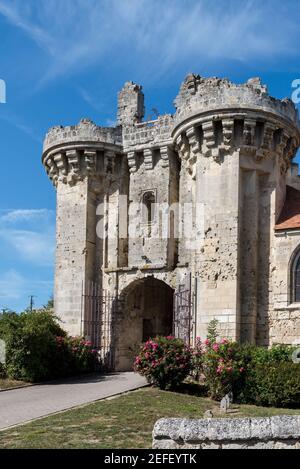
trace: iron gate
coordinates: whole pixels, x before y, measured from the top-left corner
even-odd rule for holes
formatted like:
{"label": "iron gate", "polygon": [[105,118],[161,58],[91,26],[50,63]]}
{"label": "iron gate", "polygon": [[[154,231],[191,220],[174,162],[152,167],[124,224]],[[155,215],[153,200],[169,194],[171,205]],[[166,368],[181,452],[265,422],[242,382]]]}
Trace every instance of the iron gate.
{"label": "iron gate", "polygon": [[112,295],[111,293],[104,290],[95,282],[87,282],[82,288],[81,315],[81,333],[86,339],[91,341],[93,345],[99,352],[102,367],[108,370],[113,370],[115,362],[114,349],[114,338],[115,320],[118,307],[118,298]]}
{"label": "iron gate", "polygon": [[191,283],[191,275],[189,274],[186,279],[185,284],[179,285],[178,289],[174,291],[173,314],[173,332],[174,336],[183,340],[186,344],[191,345],[192,341],[192,337],[193,329],[194,325],[192,317],[192,306]]}

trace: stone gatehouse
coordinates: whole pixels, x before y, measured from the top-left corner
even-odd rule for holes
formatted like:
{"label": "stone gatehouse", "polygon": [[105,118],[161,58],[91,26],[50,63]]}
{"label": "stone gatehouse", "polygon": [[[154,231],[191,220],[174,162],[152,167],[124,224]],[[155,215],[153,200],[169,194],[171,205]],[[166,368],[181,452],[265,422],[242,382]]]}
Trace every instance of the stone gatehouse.
{"label": "stone gatehouse", "polygon": [[300,145],[300,125],[296,108],[289,99],[278,100],[268,95],[267,88],[255,77],[238,86],[225,79],[201,77],[192,73],[186,77],[175,100],[175,114],[162,115],[151,121],[144,121],[144,97],[141,86],[128,81],[119,93],[117,123],[115,127],[101,127],[84,118],[75,126],[50,128],[44,143],[43,164],[57,191],[57,234],[55,292],[55,312],[72,335],[85,334],[98,341],[106,355],[113,356],[115,369],[129,369],[137,346],[149,336],[174,333],[192,343],[196,336],[205,336],[208,323],[214,318],[218,319],[222,334],[237,340],[268,346],[273,343],[300,343],[300,181],[297,164],[291,163]]}

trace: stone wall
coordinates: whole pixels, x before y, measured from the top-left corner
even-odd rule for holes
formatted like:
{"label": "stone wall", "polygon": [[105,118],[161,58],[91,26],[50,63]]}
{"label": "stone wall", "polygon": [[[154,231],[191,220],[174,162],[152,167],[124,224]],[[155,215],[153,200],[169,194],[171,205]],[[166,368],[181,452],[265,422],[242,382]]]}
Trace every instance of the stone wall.
{"label": "stone wall", "polygon": [[[226,79],[204,78],[190,73],[183,82],[175,102],[176,113],[144,122],[144,95],[141,86],[128,81],[119,93],[117,125],[112,128],[100,127],[88,119],[82,119],[78,125],[51,128],[44,141],[43,165],[57,190],[57,249],[55,289],[55,311],[64,321],[66,329],[73,334],[81,333],[81,312],[84,320],[92,319],[81,300],[82,285],[93,281],[116,298],[137,281],[151,276],[177,290],[185,284],[185,279],[191,275],[192,338],[206,336],[207,326],[213,318],[219,319],[221,327],[220,334],[234,339],[265,345],[276,342],[290,343],[300,339],[300,308],[289,301],[289,261],[300,240],[299,232],[276,234],[275,226],[286,201],[286,185],[300,190],[298,170],[292,161],[300,144],[300,124],[296,108],[289,99],[277,100],[268,95],[267,89],[256,77],[239,86]],[[162,206],[150,219],[143,206],[145,194]],[[117,332],[120,336],[143,320],[141,314]],[[120,321],[131,311],[118,311]],[[156,309],[160,311],[159,305],[153,300]],[[97,210],[101,203],[103,214]]]}
{"label": "stone wall", "polygon": [[300,230],[277,232],[275,236],[275,249],[272,257],[273,273],[273,307],[271,308],[269,320],[269,343],[300,344],[300,304],[293,302],[291,292],[292,288],[291,273],[293,266],[294,254],[298,251],[300,243]]}
{"label": "stone wall", "polygon": [[300,416],[276,416],[268,418],[235,418],[213,419],[205,419],[193,420],[172,418],[166,419],[161,419],[156,422],[153,432],[153,448],[156,449],[300,449]]}

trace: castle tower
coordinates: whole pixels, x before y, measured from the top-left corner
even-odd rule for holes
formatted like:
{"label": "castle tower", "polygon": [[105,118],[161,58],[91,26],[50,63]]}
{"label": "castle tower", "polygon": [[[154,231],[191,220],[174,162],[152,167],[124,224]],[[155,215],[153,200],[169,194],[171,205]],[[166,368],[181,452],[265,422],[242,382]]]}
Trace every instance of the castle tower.
{"label": "castle tower", "polygon": [[[175,122],[172,132],[182,163],[180,182],[180,201],[192,201],[202,218],[202,234],[197,247],[192,254],[194,258],[191,267],[198,280],[197,303],[197,336],[205,336],[207,325],[213,317],[220,321],[223,334],[238,340],[269,344],[268,330],[269,316],[272,300],[270,293],[272,287],[271,258],[275,245],[274,228],[285,200],[286,174],[300,144],[299,122],[297,112],[293,103],[289,100],[280,101],[270,97],[259,79],[250,79],[246,84],[236,85],[225,79],[211,78],[206,80],[198,75],[189,75],[183,83],[175,102],[176,107]],[[179,247],[179,261],[188,258],[184,238]]]}
{"label": "castle tower", "polygon": [[[84,302],[84,295],[90,291],[94,281],[101,289],[102,281],[102,267],[117,266],[119,258],[118,236],[107,238],[108,231],[115,232],[117,228],[118,206],[119,196],[126,185],[126,169],[123,165],[121,139],[121,135],[118,129],[98,127],[88,119],[83,119],[77,126],[67,127],[55,127],[49,130],[44,143],[43,164],[57,191],[56,242],[55,296],[55,313],[62,319],[63,325],[70,334],[79,335],[85,333],[81,324],[88,322],[90,312]],[[108,214],[106,209],[108,205],[112,208]]]}
{"label": "castle tower", "polygon": [[208,323],[213,319],[219,320],[221,335],[237,340],[265,345],[277,342],[300,343],[300,284],[296,282],[300,266],[300,180],[297,167],[292,161],[300,145],[300,125],[297,111],[290,99],[278,100],[271,97],[257,77],[239,86],[226,79],[204,78],[190,73],[184,81],[176,98],[174,115],[160,115],[154,120],[144,121],[144,97],[141,86],[129,81],[125,84],[118,97],[118,120],[115,128],[103,128],[84,118],[77,126],[50,128],[44,143],[43,164],[57,191],[56,269],[55,274],[55,311],[70,334],[99,339],[97,344],[106,355],[114,356],[114,368],[120,370],[132,369],[134,354],[141,342],[158,334],[165,335],[172,333],[192,344],[197,336],[206,337]]}

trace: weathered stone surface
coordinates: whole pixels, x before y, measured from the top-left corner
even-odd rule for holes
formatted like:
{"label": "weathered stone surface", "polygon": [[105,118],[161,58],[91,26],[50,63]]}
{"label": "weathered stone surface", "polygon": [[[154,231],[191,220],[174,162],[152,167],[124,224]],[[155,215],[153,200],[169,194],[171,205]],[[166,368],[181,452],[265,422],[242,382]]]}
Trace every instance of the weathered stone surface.
{"label": "weathered stone surface", "polygon": [[[175,102],[176,112],[172,115],[154,115],[152,120],[144,121],[144,97],[141,86],[128,81],[119,93],[117,125],[110,128],[98,126],[88,119],[82,119],[78,125],[50,129],[44,141],[43,165],[57,190],[57,239],[55,289],[55,310],[69,333],[90,335],[84,326],[95,319],[82,295],[93,281],[115,299],[109,313],[115,326],[112,334],[109,326],[104,334],[94,328],[90,338],[100,340],[114,358],[116,369],[131,369],[133,358],[140,342],[150,335],[172,333],[176,324],[176,334],[193,342],[197,336],[205,337],[208,323],[215,318],[220,322],[220,334],[234,339],[267,346],[273,343],[300,343],[300,307],[292,294],[292,269],[300,247],[300,230],[275,229],[277,221],[285,208],[287,185],[300,192],[299,168],[291,162],[300,144],[300,127],[297,110],[291,101],[273,99],[257,77],[239,86],[226,79],[206,78],[191,73],[184,81]],[[174,290],[188,290],[194,301],[190,324],[197,324],[188,331],[184,322],[172,323]],[[152,214],[143,201],[153,199],[158,206]]]}
{"label": "weathered stone surface", "polygon": [[269,418],[250,418],[218,419],[201,419],[197,420],[177,419],[168,419],[158,420],[154,426],[153,435],[153,447],[166,449],[171,448],[190,448],[192,443],[194,448],[205,449],[296,449],[300,448],[300,437],[299,416],[276,416]]}

